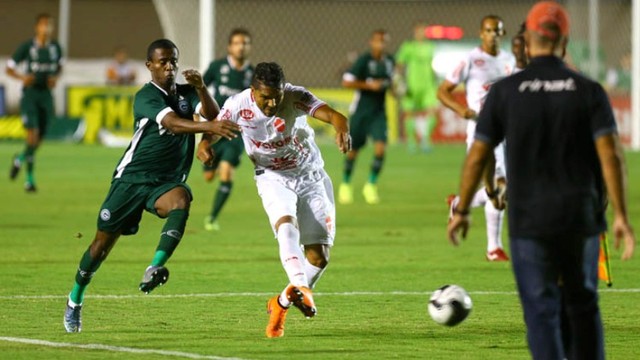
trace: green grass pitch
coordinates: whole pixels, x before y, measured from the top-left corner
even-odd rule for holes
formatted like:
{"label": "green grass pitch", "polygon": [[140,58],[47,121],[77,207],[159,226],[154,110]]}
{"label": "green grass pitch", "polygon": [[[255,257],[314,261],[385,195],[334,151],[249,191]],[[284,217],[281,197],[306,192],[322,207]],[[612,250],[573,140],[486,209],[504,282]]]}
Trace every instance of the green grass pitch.
{"label": "green grass pitch", "polygon": [[[138,236],[122,237],[89,286],[83,312],[83,333],[66,334],[62,325],[65,298],[72,286],[78,261],[94,235],[98,210],[108,188],[113,168],[124,150],[48,142],[38,152],[36,175],[40,192],[25,195],[21,178],[13,184],[2,174],[0,194],[0,358],[5,359],[200,359],[285,359],[528,359],[522,315],[509,263],[488,263],[485,259],[484,215],[480,209],[474,210],[470,237],[457,249],[448,244],[445,235],[447,211],[444,201],[447,194],[457,191],[464,146],[440,145],[431,153],[410,155],[401,146],[390,146],[379,185],[382,202],[379,206],[366,206],[360,193],[371,161],[370,146],[360,155],[354,176],[356,204],[337,207],[337,236],[329,267],[316,288],[317,317],[307,320],[295,309],[289,312],[284,338],[270,340],[264,337],[266,299],[282,290],[287,280],[279,262],[277,247],[255,189],[250,162],[244,156],[231,197],[220,219],[221,233],[205,232],[202,226],[218,184],[206,184],[196,164],[189,179],[195,197],[185,237],[167,266],[172,271],[169,282],[149,295],[141,294],[136,287],[154,252],[163,222],[145,213]],[[604,319],[607,357],[614,359],[640,359],[640,255],[625,263],[619,260],[620,252],[612,249],[613,289],[607,290],[601,282],[601,306]],[[429,318],[426,309],[430,291],[450,282],[467,288],[475,305],[468,319],[455,328],[440,327]],[[631,219],[639,230],[640,153],[628,153]],[[327,170],[336,188],[341,179],[342,158],[334,145],[322,145]],[[20,142],[1,142],[0,163],[9,167],[10,157],[24,146]]]}

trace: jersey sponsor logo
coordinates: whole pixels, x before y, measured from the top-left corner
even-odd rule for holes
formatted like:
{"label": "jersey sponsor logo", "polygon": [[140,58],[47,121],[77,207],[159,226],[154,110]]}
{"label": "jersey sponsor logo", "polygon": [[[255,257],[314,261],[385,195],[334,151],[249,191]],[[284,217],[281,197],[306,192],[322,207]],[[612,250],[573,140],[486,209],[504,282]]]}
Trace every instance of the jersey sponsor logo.
{"label": "jersey sponsor logo", "polygon": [[250,139],[255,146],[260,149],[260,148],[269,149],[277,149],[288,145],[292,142],[297,145],[301,144],[300,143],[297,137],[293,137],[289,136],[281,140],[274,141],[268,142],[261,142],[254,139]]}
{"label": "jersey sponsor logo", "polygon": [[310,111],[310,106],[302,102],[294,102],[294,107],[298,109],[307,113]]}
{"label": "jersey sponsor logo", "polygon": [[283,157],[278,157],[271,159],[271,161],[272,165],[268,167],[272,170],[288,170],[297,167],[297,157],[293,156],[287,156]]}
{"label": "jersey sponsor logo", "polygon": [[224,65],[220,68],[220,73],[223,74],[227,74],[230,72],[230,68],[229,65],[226,64]]}
{"label": "jersey sponsor logo", "polygon": [[482,67],[485,63],[486,62],[482,59],[475,59],[474,61],[474,65],[479,66],[477,67]]}
{"label": "jersey sponsor logo", "polygon": [[111,216],[110,210],[106,209],[102,209],[100,212],[100,217],[103,221],[107,221],[110,220]]}
{"label": "jersey sponsor logo", "polygon": [[526,91],[535,92],[543,91],[544,92],[553,92],[572,91],[576,91],[576,86],[573,78],[569,78],[562,80],[541,80],[537,79],[524,81],[520,84],[519,89],[521,93]]}
{"label": "jersey sponsor logo", "polygon": [[274,122],[274,127],[277,131],[281,133],[285,131],[286,127],[286,125],[284,120],[280,118],[276,118]]}
{"label": "jersey sponsor logo", "polygon": [[253,112],[249,109],[243,109],[239,111],[239,116],[248,121],[249,120],[253,119],[255,116]]}

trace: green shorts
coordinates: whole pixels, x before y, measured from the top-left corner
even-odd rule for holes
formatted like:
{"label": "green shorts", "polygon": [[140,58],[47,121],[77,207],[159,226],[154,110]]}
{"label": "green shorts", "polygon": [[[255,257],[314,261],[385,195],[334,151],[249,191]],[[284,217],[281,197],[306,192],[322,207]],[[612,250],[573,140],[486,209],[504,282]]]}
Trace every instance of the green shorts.
{"label": "green shorts", "polygon": [[381,111],[369,112],[360,112],[356,111],[350,118],[350,133],[352,140],[352,146],[353,150],[357,150],[364,146],[369,135],[373,141],[381,141],[385,143],[387,142],[387,121],[385,111]]}
{"label": "green shorts", "polygon": [[225,161],[231,164],[235,168],[239,166],[244,149],[243,141],[240,136],[232,140],[223,139],[212,145],[215,156],[213,165],[211,166],[204,165],[202,170],[208,171],[217,169],[221,161]]}
{"label": "green shorts", "polygon": [[126,183],[118,180],[114,180],[111,185],[108,195],[103,203],[98,217],[97,226],[98,230],[114,233],[121,232],[122,235],[131,235],[137,233],[143,210],[145,210],[156,215],[155,204],[158,198],[172,189],[179,186],[183,187],[189,194],[190,199],[193,199],[191,190],[186,183],[176,182],[169,182],[158,184],[138,184]]}
{"label": "green shorts", "polygon": [[418,90],[409,91],[406,96],[402,98],[401,104],[404,111],[418,112],[423,111],[430,109],[435,108],[438,104],[437,98],[435,92],[428,89],[416,89]]}
{"label": "green shorts", "polygon": [[24,127],[27,129],[38,129],[40,134],[42,138],[46,132],[48,124],[52,122],[55,117],[53,97],[50,89],[28,88],[23,90],[23,96],[21,100],[21,113]]}

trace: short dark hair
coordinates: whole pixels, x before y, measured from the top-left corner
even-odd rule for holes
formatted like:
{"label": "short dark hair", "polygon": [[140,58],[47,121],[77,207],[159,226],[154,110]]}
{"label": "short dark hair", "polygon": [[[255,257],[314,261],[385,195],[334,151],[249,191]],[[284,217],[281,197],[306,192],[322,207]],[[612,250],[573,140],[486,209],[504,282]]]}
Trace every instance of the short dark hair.
{"label": "short dark hair", "polygon": [[249,31],[247,29],[243,28],[234,28],[230,33],[228,39],[228,44],[231,44],[233,38],[238,35],[242,35],[251,39],[251,35]]}
{"label": "short dark hair", "polygon": [[177,47],[171,40],[165,39],[159,39],[154,41],[148,46],[147,53],[147,60],[151,62],[153,54],[154,53],[156,49],[175,49],[179,52],[178,48]]}
{"label": "short dark hair", "polygon": [[257,87],[261,85],[266,86],[272,88],[280,88],[284,85],[285,79],[283,70],[281,66],[274,62],[262,62],[256,65],[252,79],[251,86]]}
{"label": "short dark hair", "polygon": [[48,19],[48,20],[52,19],[52,15],[51,15],[48,13],[40,13],[36,16],[35,21],[36,26],[40,21],[44,19]]}
{"label": "short dark hair", "polygon": [[504,23],[503,19],[499,16],[494,14],[490,14],[485,16],[481,19],[480,26],[481,30],[482,29],[483,25],[486,20],[493,20]]}

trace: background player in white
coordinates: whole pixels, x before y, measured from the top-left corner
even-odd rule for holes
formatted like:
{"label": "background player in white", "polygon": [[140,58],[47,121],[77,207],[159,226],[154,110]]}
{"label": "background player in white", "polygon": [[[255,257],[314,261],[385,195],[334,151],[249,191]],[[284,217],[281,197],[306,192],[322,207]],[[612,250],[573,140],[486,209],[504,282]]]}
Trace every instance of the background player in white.
{"label": "background player in white", "polygon": [[[500,49],[500,38],[505,35],[503,20],[497,15],[488,15],[482,18],[480,32],[481,45],[471,51],[451,73],[447,76],[438,89],[438,99],[447,107],[466,119],[472,120],[467,122],[467,150],[473,142],[476,124],[475,120],[480,110],[491,85],[502,78],[511,74],[515,66],[515,59],[511,53]],[[502,247],[501,238],[504,202],[499,200],[504,194],[506,183],[506,174],[504,162],[504,148],[502,144],[495,148],[495,176],[490,176],[494,171],[488,171],[485,177],[485,189],[477,190],[470,207],[484,206],[487,229],[487,261],[508,261],[509,259]],[[465,85],[467,106],[456,101],[452,94],[454,90],[460,83]],[[450,196],[448,200],[450,205],[450,209],[454,207],[458,200],[456,196]],[[492,162],[489,166],[494,166]]]}
{"label": "background player in white", "polygon": [[[286,313],[291,304],[299,308],[305,316],[312,317],[317,313],[311,290],[322,274],[328,263],[330,250],[335,236],[335,205],[331,180],[323,169],[324,163],[314,139],[314,132],[307,122],[307,115],[333,125],[336,132],[336,143],[343,154],[352,149],[347,119],[304,88],[285,83],[283,69],[277,63],[261,63],[256,66],[250,89],[228,98],[218,116],[218,120],[230,120],[240,125],[245,150],[254,164],[257,189],[279,245],[280,259],[290,282],[280,294],[267,301],[267,312],[271,315],[266,330],[266,337],[283,337]],[[209,157],[210,143],[217,140],[214,136],[204,136],[198,150],[198,157]]]}

